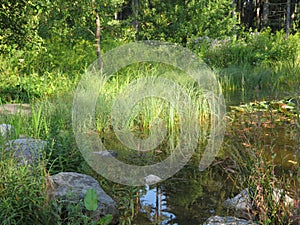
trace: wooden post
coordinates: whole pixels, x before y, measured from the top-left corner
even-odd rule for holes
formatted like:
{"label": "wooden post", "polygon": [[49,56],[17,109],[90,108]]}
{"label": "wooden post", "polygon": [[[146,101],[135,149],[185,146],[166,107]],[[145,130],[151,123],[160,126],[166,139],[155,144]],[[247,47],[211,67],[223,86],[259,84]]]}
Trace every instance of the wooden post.
{"label": "wooden post", "polygon": [[287,9],[286,14],[287,12],[286,17],[286,36],[288,37],[290,33],[291,16],[291,0],[287,0],[287,7],[286,11]]}
{"label": "wooden post", "polygon": [[92,6],[94,13],[94,14],[96,18],[96,31],[95,35],[96,43],[96,49],[98,69],[100,70],[102,67],[102,63],[101,50],[101,46],[100,37],[101,39],[100,33],[101,29],[100,18],[97,10],[95,4],[95,0],[92,0]]}

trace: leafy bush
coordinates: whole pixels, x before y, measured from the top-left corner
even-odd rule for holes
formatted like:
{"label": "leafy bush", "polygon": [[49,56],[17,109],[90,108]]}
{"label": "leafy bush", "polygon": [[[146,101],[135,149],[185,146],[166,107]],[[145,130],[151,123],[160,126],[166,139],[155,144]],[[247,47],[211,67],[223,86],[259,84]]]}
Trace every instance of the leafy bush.
{"label": "leafy bush", "polygon": [[13,49],[23,49],[29,50],[33,49],[41,43],[42,39],[38,36],[37,31],[39,22],[38,18],[40,13],[36,8],[38,3],[30,1],[22,0],[10,0],[3,2],[0,6],[0,53],[9,52]]}
{"label": "leafy bush", "polygon": [[[260,33],[244,33],[244,37],[236,39],[234,37],[221,40],[204,39],[192,46],[196,51],[206,51],[200,54],[204,55],[204,61],[213,67],[220,68],[229,67],[227,66],[244,64],[257,65],[281,61],[290,61],[295,62],[299,56],[300,46],[300,41],[299,32],[286,38],[284,31],[279,31],[274,34],[269,30],[265,31]],[[209,44],[208,48],[202,48],[203,45],[206,45]]]}
{"label": "leafy bush", "polygon": [[73,88],[77,81],[84,72],[85,68],[95,59],[94,47],[92,43],[87,41],[82,40],[73,46],[63,43],[59,39],[48,40],[42,50],[38,52],[32,51],[12,50],[10,54],[0,55],[0,91],[0,96],[1,102],[28,102],[33,99],[38,98],[42,98],[54,96],[62,92],[66,92]]}

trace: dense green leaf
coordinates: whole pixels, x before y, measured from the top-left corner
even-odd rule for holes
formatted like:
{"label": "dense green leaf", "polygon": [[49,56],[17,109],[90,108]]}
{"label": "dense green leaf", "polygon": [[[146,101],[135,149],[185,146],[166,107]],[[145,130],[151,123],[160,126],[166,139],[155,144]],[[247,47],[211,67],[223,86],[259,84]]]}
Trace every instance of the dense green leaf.
{"label": "dense green leaf", "polygon": [[85,195],[84,199],[84,203],[87,210],[91,211],[95,211],[97,209],[98,205],[98,197],[96,191],[93,189],[88,189]]}

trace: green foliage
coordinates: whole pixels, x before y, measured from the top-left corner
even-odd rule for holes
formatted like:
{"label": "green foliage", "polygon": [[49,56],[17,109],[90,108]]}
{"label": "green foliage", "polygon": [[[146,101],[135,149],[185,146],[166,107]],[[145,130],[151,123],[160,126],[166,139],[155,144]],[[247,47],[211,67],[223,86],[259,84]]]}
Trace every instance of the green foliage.
{"label": "green foliage", "polygon": [[84,40],[80,41],[71,47],[60,42],[59,38],[55,40],[47,41],[47,46],[41,51],[37,53],[34,51],[12,50],[10,54],[0,55],[0,91],[0,97],[2,102],[28,102],[33,99],[38,98],[45,98],[55,96],[62,92],[66,92],[73,88],[74,85],[81,76],[85,69],[95,58],[92,43]]}
{"label": "green foliage", "polygon": [[154,39],[180,43],[184,45],[191,39],[201,36],[208,36],[214,38],[222,38],[233,34],[235,25],[237,21],[231,15],[233,9],[231,8],[232,1],[224,0],[219,1],[145,1],[140,3],[140,15],[139,13],[140,31],[138,34],[141,39]]}
{"label": "green foliage", "polygon": [[39,22],[39,17],[41,12],[38,9],[39,1],[16,0],[9,0],[1,3],[0,8],[0,53],[4,52],[8,52],[15,48],[20,49],[31,49],[43,42],[37,33]]}
{"label": "green foliage", "polygon": [[93,33],[90,31],[93,31],[94,23],[93,13],[91,5],[91,1],[87,0],[82,1],[46,1],[44,5],[40,8],[43,12],[40,19],[39,34],[43,39],[51,39],[56,37],[60,37],[63,43],[69,42],[69,44],[74,45],[76,41],[81,39],[88,40],[93,40]]}
{"label": "green foliage", "polygon": [[188,23],[193,24],[194,28],[197,32],[195,37],[203,36],[207,36],[213,38],[222,38],[234,35],[236,32],[235,28],[237,21],[232,15],[233,9],[232,5],[232,1],[228,0],[219,0],[217,1],[191,1],[190,6],[190,10],[193,10],[194,12],[191,16],[192,21],[187,21]]}
{"label": "green foliage", "polygon": [[[52,187],[45,167],[49,162],[51,172],[55,171],[51,169],[54,167],[56,159],[53,161],[49,154],[35,165],[19,165],[17,159],[13,158],[9,153],[4,150],[4,143],[1,143],[0,162],[0,172],[1,176],[0,183],[0,216],[1,224],[6,225],[21,225],[35,224],[39,225],[56,224],[61,225],[65,224],[80,225],[90,224],[105,225],[109,224],[112,220],[112,215],[107,215],[97,221],[93,221],[88,212],[85,215],[86,210],[95,210],[98,205],[98,199],[94,190],[89,190],[86,195],[84,201],[77,204],[71,203],[67,205],[63,202],[58,202],[53,200],[48,196],[48,192]],[[35,112],[36,122],[37,127],[43,126],[43,120],[39,119],[41,115],[41,111]],[[66,167],[68,163],[74,164],[74,161],[65,161]],[[9,121],[17,127],[16,120]],[[64,155],[65,158],[70,157],[70,150],[68,156]],[[32,128],[26,124],[27,129]],[[52,149],[52,151],[57,151],[57,149]],[[26,123],[22,122],[23,127]],[[22,117],[18,116],[19,120]],[[84,161],[81,158],[80,162]]]}
{"label": "green foliage", "polygon": [[113,218],[112,215],[109,214],[103,217],[96,223],[95,224],[103,225],[107,225],[110,224]]}
{"label": "green foliage", "polygon": [[[93,173],[78,150],[71,126],[72,92],[81,76],[96,57],[94,44],[95,20],[90,0],[78,1],[69,1],[8,0],[0,4],[0,102],[29,102],[33,104],[32,117],[12,116],[1,117],[0,122],[13,124],[17,131],[17,136],[24,135],[49,141],[45,166],[51,173],[70,171]],[[174,42],[188,46],[209,64],[218,73],[226,98],[233,92],[243,96],[243,100],[275,96],[279,93],[285,93],[292,89],[299,92],[300,58],[300,41],[299,32],[286,38],[284,31],[273,33],[269,30],[260,33],[242,32],[237,25],[236,18],[232,17],[232,0],[205,1],[153,0],[139,1],[137,19],[134,14],[134,7],[131,0],[96,1],[96,7],[100,15],[101,23],[101,45],[103,53],[128,41],[152,39]],[[85,200],[77,205],[62,206],[52,202],[47,199],[44,167],[17,167],[15,160],[2,157],[0,164],[0,221],[5,224],[109,224],[113,218],[110,214],[95,222],[81,212],[87,210],[93,211],[96,206],[96,198],[92,190],[87,193]],[[164,75],[169,68],[158,69],[154,64],[142,67],[132,66],[121,71],[108,81],[106,88],[99,94],[96,115],[96,129],[106,140],[106,144],[112,147],[120,147],[116,137],[112,137],[110,112],[113,101],[126,85],[145,74],[153,76]],[[239,168],[248,179],[246,184],[257,190],[256,198],[259,204],[259,197],[264,196],[268,200],[260,202],[269,212],[262,220],[274,222],[288,220],[275,214],[285,209],[279,205],[272,205],[269,193],[274,188],[273,183],[279,181],[270,175],[274,169],[273,161],[256,161],[260,156],[252,159],[248,156],[255,154],[253,147],[253,152],[246,152],[241,162],[248,165]],[[163,143],[164,151],[175,143],[178,132],[178,115],[168,105],[164,107],[162,101],[144,101],[133,112],[133,118],[127,123],[137,136],[148,137],[152,117],[162,117],[167,124],[169,143]],[[124,187],[114,184],[110,184],[105,186],[118,201],[121,224],[130,223],[134,218],[135,200],[139,195],[139,189]],[[204,117],[198,119],[205,122],[208,118],[207,107],[203,102],[197,93],[192,96]],[[197,188],[198,183],[191,183],[191,191],[195,192],[194,199],[198,198],[202,193],[202,188]],[[154,161],[153,156],[150,160],[131,157],[135,164]],[[196,88],[187,82],[187,91],[194,93]],[[135,18],[138,22],[139,32],[134,29],[133,22]],[[182,204],[188,205],[187,199],[183,199]],[[46,100],[41,104],[37,99]],[[115,21],[115,13],[120,17]],[[259,193],[260,188],[267,191]]]}
{"label": "green foliage", "polygon": [[295,62],[299,56],[300,46],[300,41],[299,32],[286,38],[284,31],[279,31],[274,34],[269,31],[271,30],[267,30],[260,33],[244,33],[244,37],[238,39],[230,38],[224,40],[200,39],[197,44],[193,47],[197,52],[197,49],[202,50],[201,46],[208,46],[208,48],[204,49],[204,61],[213,67],[222,68],[234,65],[248,64],[253,65],[258,65],[272,62],[285,61]]}

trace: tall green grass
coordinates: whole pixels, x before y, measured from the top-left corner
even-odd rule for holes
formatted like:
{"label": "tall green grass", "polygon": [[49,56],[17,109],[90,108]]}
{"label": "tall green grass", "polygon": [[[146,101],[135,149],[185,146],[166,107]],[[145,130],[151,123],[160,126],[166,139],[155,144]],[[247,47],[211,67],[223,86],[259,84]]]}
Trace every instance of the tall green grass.
{"label": "tall green grass", "polygon": [[[150,132],[155,123],[154,120],[159,119],[164,122],[167,133],[161,144],[164,152],[170,153],[170,149],[175,149],[178,143],[178,136],[179,136],[182,117],[187,121],[192,119],[191,115],[196,113],[198,117],[194,119],[193,124],[205,124],[209,123],[210,111],[210,107],[204,97],[201,89],[195,81],[183,72],[165,65],[152,63],[139,65],[135,64],[122,69],[108,79],[104,77],[97,78],[102,87],[99,92],[96,111],[95,122],[98,133],[105,139],[112,143],[114,148],[119,145],[115,143],[120,143],[115,135],[112,135],[114,126],[120,127],[112,122],[113,119],[111,113],[113,110],[117,110],[117,117],[121,119],[125,116],[125,109],[129,104],[133,97],[137,97],[141,94],[143,94],[143,90],[135,88],[138,86],[157,84],[156,82],[167,82],[158,84],[164,89],[165,90],[157,89],[157,93],[153,93],[149,96],[138,101],[129,112],[130,116],[119,125],[133,135],[131,139],[126,140],[134,145],[136,138],[146,140],[151,134]],[[184,102],[176,102],[180,97],[180,93],[175,93],[168,81],[172,81],[180,86],[191,99],[192,103]],[[161,95],[160,91],[164,91],[173,93],[170,97],[175,100],[175,105],[170,104],[171,99],[164,99]],[[113,105],[117,99],[128,102],[119,106]],[[85,86],[97,91],[97,87],[92,87],[88,77]],[[196,112],[189,111],[191,104]],[[181,109],[181,112],[177,111],[186,103],[186,107]],[[85,103],[91,99],[81,99]],[[147,81],[141,79],[147,77]],[[115,109],[112,107],[120,107]],[[180,115],[182,112],[186,114]],[[90,121],[86,121],[88,124]]]}
{"label": "tall green grass", "polygon": [[273,98],[271,99],[281,98],[287,94],[289,90],[298,85],[299,87],[300,53],[300,39],[299,32],[291,35],[287,38],[283,30],[272,34],[269,29],[262,32],[245,33],[237,37],[233,37],[222,40],[215,40],[207,38],[202,38],[196,43],[190,46],[210,67],[214,69],[219,76],[219,80],[222,85],[223,91],[226,96],[228,101],[231,102],[235,96],[239,95],[238,101],[234,101],[236,105],[239,101],[256,100],[260,100],[264,98]]}
{"label": "tall green grass", "polygon": [[285,61],[253,66],[248,64],[238,65],[234,65],[226,68],[216,69],[216,73],[217,73],[227,101],[231,102],[235,95],[239,98],[232,104],[239,104],[239,102],[244,102],[258,100],[273,100],[288,97],[296,91],[300,84],[300,61],[296,63]]}

